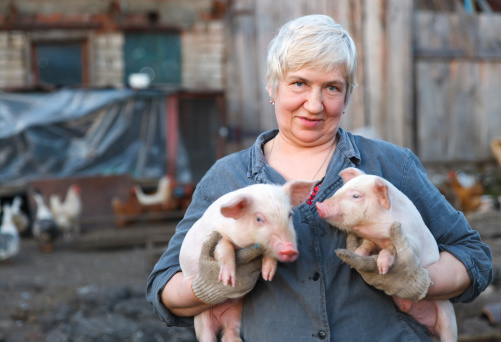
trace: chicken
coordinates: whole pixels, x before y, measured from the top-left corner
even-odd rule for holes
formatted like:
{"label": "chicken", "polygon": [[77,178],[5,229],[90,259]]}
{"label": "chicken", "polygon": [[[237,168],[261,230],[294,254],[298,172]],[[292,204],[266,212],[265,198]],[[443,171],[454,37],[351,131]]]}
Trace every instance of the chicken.
{"label": "chicken", "polygon": [[476,210],[480,207],[481,203],[481,198],[484,193],[484,188],[481,182],[480,182],[473,177],[462,172],[449,171],[448,175],[449,183],[456,197],[461,210],[465,212],[471,212]]}
{"label": "chicken", "polygon": [[50,197],[50,208],[57,224],[63,234],[64,238],[67,242],[79,234],[80,226],[80,217],[82,210],[82,204],[80,195],[81,189],[77,184],[72,184],[68,189],[64,202],[61,202],[60,197],[53,193]]}
{"label": "chicken", "polygon": [[2,223],[0,227],[0,261],[10,260],[19,253],[20,245],[20,238],[19,233],[16,227],[13,222],[12,217],[12,213],[11,208],[8,204],[4,204],[3,209],[3,216]]}
{"label": "chicken", "polygon": [[[146,197],[151,196],[156,196],[157,193],[153,195],[143,195],[143,201],[149,204],[144,204],[139,200],[137,186],[130,187],[130,192],[128,198],[124,201],[117,197],[113,198],[111,203],[113,208],[116,220],[115,221],[116,225],[122,227],[128,224],[141,219],[154,219],[155,217],[160,218],[156,214],[171,210],[177,209],[179,205],[178,200],[173,197],[170,189],[169,191],[171,194],[161,201],[157,202],[152,200],[145,200]],[[142,214],[154,214],[147,217],[141,217]],[[161,184],[163,187],[165,184]]]}
{"label": "chicken", "polygon": [[28,217],[21,209],[22,202],[22,198],[20,196],[16,196],[13,201],[11,205],[11,207],[12,219],[19,233],[22,234],[26,232],[29,226],[29,221]]}
{"label": "chicken", "polygon": [[131,187],[130,190],[129,197],[124,201],[117,197],[112,198],[112,205],[116,219],[115,223],[118,226],[124,226],[128,223],[134,221],[134,217],[143,213],[145,208],[139,202],[134,187]]}
{"label": "chicken", "polygon": [[45,203],[42,194],[36,189],[33,196],[37,205],[37,209],[33,226],[33,231],[34,235],[38,242],[40,249],[46,252],[51,252],[54,248],[54,243],[59,235],[59,229],[57,225],[51,212],[48,207]]}
{"label": "chicken", "polygon": [[501,137],[496,137],[498,138],[493,138],[490,143],[492,152],[497,161],[500,167],[501,165]]}
{"label": "chicken", "polygon": [[161,204],[165,204],[169,202],[172,198],[172,183],[168,176],[164,176],[159,179],[156,192],[152,194],[145,194],[142,189],[138,186],[133,186],[138,200],[141,205],[147,206]]}

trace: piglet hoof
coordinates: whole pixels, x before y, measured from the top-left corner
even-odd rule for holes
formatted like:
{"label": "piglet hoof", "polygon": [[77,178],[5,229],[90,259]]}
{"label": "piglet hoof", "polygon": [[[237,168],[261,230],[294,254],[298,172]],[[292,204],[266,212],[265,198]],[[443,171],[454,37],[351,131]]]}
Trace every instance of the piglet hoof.
{"label": "piglet hoof", "polygon": [[229,338],[224,336],[223,337],[221,340],[221,342],[243,342],[243,340],[239,337],[234,338],[232,337]]}
{"label": "piglet hoof", "polygon": [[377,263],[379,274],[385,275],[384,274],[388,273],[388,272],[393,264],[394,260],[394,257],[384,249],[379,253],[377,260]]}
{"label": "piglet hoof", "polygon": [[263,269],[262,271],[262,275],[263,279],[267,281],[271,281],[273,279],[274,275],[274,273],[269,270],[267,270]]}
{"label": "piglet hoof", "polygon": [[373,256],[361,256],[349,250],[345,249],[338,249],[335,251],[338,257],[353,268],[354,268],[359,272],[378,272],[378,268],[377,263]]}
{"label": "piglet hoof", "polygon": [[262,276],[264,280],[271,281],[273,278],[277,268],[277,264],[278,264],[276,259],[268,257],[263,257],[262,266]]}
{"label": "piglet hoof", "polygon": [[222,267],[220,271],[219,277],[218,281],[223,283],[223,285],[230,285],[234,287],[235,287],[235,281],[236,277],[234,269],[229,269],[229,267]]}

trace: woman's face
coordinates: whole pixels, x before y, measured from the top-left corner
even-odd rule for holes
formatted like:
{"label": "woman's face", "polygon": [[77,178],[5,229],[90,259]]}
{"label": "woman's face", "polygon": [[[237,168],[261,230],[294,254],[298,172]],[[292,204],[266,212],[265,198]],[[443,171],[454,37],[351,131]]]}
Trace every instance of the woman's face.
{"label": "woman's face", "polygon": [[346,92],[346,82],[343,69],[339,68],[326,72],[310,68],[305,68],[287,74],[285,78],[278,83],[275,100],[275,111],[279,129],[281,134],[293,143],[303,146],[314,146],[333,141],[338,128],[340,120],[344,110],[344,103]]}

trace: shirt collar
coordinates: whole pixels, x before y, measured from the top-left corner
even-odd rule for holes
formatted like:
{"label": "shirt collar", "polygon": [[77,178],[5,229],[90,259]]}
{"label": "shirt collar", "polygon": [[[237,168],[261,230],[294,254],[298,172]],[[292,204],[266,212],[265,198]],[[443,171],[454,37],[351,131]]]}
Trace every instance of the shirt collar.
{"label": "shirt collar", "polygon": [[[255,143],[251,148],[250,152],[250,157],[248,171],[248,177],[252,178],[262,171],[266,164],[265,155],[264,157],[263,147],[265,143],[275,137],[278,133],[278,128],[273,130],[267,131],[259,135]],[[341,153],[354,164],[359,165],[361,159],[359,150],[355,142],[355,138],[352,134],[340,127],[338,128],[337,137],[338,140],[336,148]]]}
{"label": "shirt collar", "polygon": [[278,128],[273,130],[267,131],[259,135],[256,141],[250,150],[250,157],[248,171],[248,177],[251,178],[255,177],[259,173],[260,173],[266,164],[266,161],[263,150],[263,147],[265,143],[275,137],[278,133]]}
{"label": "shirt collar", "polygon": [[356,144],[354,135],[340,127],[337,134],[338,139],[337,148],[342,154],[354,164],[359,165],[361,160],[360,152]]}

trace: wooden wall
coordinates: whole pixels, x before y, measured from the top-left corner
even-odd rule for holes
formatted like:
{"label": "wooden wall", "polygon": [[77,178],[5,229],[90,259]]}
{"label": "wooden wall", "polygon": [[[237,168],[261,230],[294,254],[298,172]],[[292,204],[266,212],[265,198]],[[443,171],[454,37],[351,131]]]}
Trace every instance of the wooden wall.
{"label": "wooden wall", "polygon": [[266,52],[268,43],[284,23],[299,16],[309,14],[327,14],[343,25],[351,34],[357,46],[359,56],[357,78],[358,87],[353,96],[351,105],[342,120],[342,126],[349,130],[370,126],[385,140],[410,148],[418,154],[423,161],[475,161],[493,158],[488,145],[492,137],[501,135],[500,85],[501,75],[499,52],[501,45],[500,15],[469,15],[422,12],[415,10],[413,0],[273,0],[232,0],[227,19],[228,33],[227,110],[229,122],[239,122],[244,138],[238,148],[248,147],[259,132],[276,127],[275,117],[265,88]]}
{"label": "wooden wall", "polygon": [[461,162],[482,162],[493,158],[490,148],[490,140],[501,135],[501,15],[484,15],[448,14],[416,13],[414,25],[415,53],[415,90],[416,102],[415,111],[417,126],[417,144],[419,155],[423,161],[436,162],[443,158],[448,161]]}

